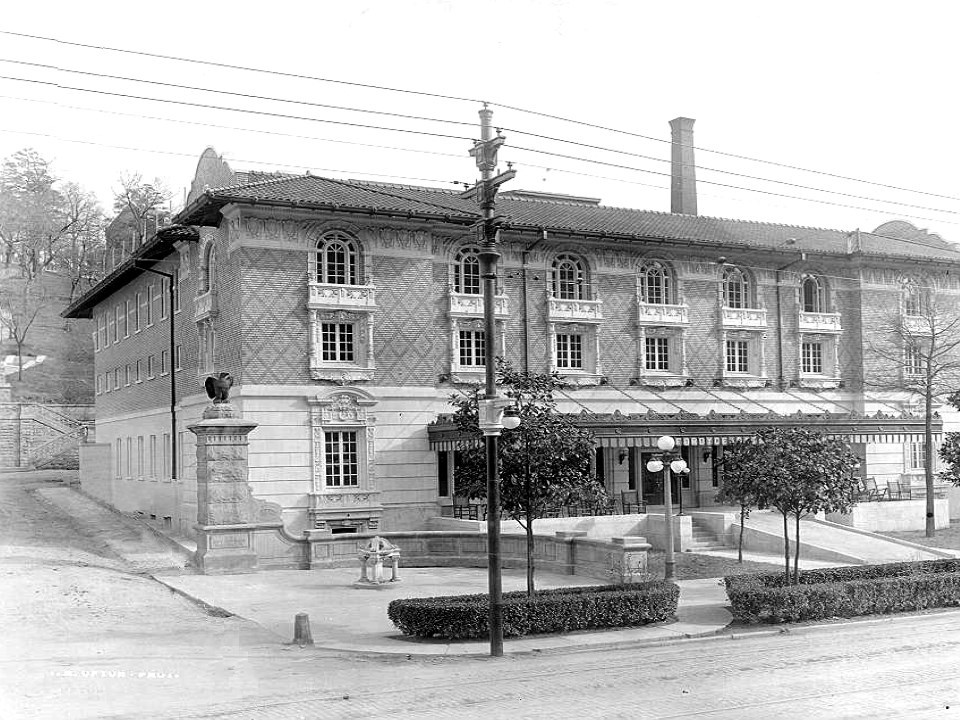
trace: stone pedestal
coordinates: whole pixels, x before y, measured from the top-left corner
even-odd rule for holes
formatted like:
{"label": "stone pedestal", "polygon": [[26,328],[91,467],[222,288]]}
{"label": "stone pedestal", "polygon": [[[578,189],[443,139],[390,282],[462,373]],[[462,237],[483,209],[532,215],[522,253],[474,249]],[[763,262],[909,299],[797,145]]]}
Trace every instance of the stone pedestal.
{"label": "stone pedestal", "polygon": [[254,572],[258,569],[258,558],[254,543],[254,531],[282,526],[279,505],[254,499],[248,481],[248,434],[257,427],[256,423],[243,420],[229,403],[211,405],[205,410],[202,421],[187,428],[197,436],[197,492],[198,496],[196,564],[205,574],[220,574]]}
{"label": "stone pedestal", "polygon": [[610,540],[619,551],[614,554],[611,565],[616,581],[625,584],[649,580],[648,567],[648,553],[651,548],[645,537],[637,536],[614,537]]}

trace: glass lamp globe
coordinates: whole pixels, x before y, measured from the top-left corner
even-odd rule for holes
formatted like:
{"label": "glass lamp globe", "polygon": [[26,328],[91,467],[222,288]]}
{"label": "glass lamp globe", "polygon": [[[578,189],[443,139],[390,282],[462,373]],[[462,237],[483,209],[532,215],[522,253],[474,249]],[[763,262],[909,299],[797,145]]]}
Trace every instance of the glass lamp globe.
{"label": "glass lamp globe", "polygon": [[521,419],[515,408],[509,407],[505,411],[502,418],[502,424],[505,429],[510,430],[516,429],[521,424]]}
{"label": "glass lamp globe", "polygon": [[668,452],[674,449],[675,445],[675,440],[670,436],[661,436],[657,442],[657,446],[660,450],[664,452]]}
{"label": "glass lamp globe", "polygon": [[673,472],[678,474],[682,473],[687,470],[687,466],[686,462],[682,459],[677,459],[670,462],[670,467]]}
{"label": "glass lamp globe", "polygon": [[652,473],[656,473],[662,471],[664,466],[661,460],[649,460],[646,466],[648,471]]}

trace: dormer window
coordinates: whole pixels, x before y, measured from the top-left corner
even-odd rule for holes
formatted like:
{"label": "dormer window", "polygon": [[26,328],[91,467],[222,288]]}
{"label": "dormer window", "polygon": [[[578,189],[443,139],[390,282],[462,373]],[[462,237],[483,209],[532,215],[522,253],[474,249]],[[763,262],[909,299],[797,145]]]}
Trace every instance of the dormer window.
{"label": "dormer window", "polygon": [[811,313],[822,313],[826,312],[825,292],[823,284],[818,277],[807,275],[803,277],[801,289],[803,311]]}
{"label": "dormer window", "polygon": [[749,280],[743,272],[739,268],[733,267],[726,267],[723,271],[722,282],[723,302],[725,307],[736,308],[747,308],[751,307]]}
{"label": "dormer window", "polygon": [[317,247],[315,271],[315,281],[321,283],[343,285],[359,285],[359,255],[355,241],[348,234],[338,231],[325,233],[317,243]]}
{"label": "dormer window", "polygon": [[585,276],[584,265],[580,259],[570,254],[560,254],[553,262],[553,296],[558,299],[575,300],[584,300],[584,290]]}
{"label": "dormer window", "polygon": [[473,246],[469,246],[460,250],[456,258],[454,272],[454,292],[473,295],[482,295],[482,289],[479,254],[479,249]]}

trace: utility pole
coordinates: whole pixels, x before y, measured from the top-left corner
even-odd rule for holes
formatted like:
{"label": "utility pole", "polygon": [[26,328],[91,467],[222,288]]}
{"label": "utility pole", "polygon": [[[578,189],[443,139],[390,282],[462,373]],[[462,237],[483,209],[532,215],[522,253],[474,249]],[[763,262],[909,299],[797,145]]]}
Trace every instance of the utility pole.
{"label": "utility pole", "polygon": [[513,169],[494,177],[497,164],[497,152],[506,139],[498,133],[494,136],[492,124],[492,112],[485,102],[480,114],[481,139],[470,151],[481,173],[481,180],[478,186],[462,194],[466,197],[478,197],[482,215],[482,241],[479,256],[483,286],[484,310],[484,329],[485,395],[479,406],[479,423],[485,439],[487,500],[488,581],[490,655],[496,657],[503,656],[502,581],[501,573],[498,441],[503,427],[503,411],[511,403],[509,399],[498,397],[494,363],[496,330],[495,305],[498,253],[498,227],[500,220],[495,214],[495,198],[499,185],[513,178],[516,173]]}

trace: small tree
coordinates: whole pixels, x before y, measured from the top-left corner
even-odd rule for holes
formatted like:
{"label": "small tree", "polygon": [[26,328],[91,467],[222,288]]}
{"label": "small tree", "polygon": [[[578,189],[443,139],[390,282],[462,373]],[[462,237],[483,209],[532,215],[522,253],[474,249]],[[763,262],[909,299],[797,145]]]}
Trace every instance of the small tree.
{"label": "small tree", "polygon": [[152,182],[145,181],[139,173],[123,173],[120,178],[120,188],[114,191],[114,210],[118,216],[124,215],[133,240],[132,250],[144,242],[150,235],[149,220],[157,216],[170,199],[172,193],[160,179],[156,179]]}
{"label": "small tree", "polygon": [[775,508],[783,517],[785,576],[787,582],[791,582],[790,563],[789,519],[793,515],[795,523],[795,546],[793,582],[799,581],[800,537],[800,520],[805,516],[819,512],[845,512],[856,504],[860,482],[854,473],[860,461],[842,441],[802,428],[782,428],[774,427],[760,430],[754,439],[745,441],[725,462],[727,472],[760,474],[755,484],[757,508]]}
{"label": "small tree", "polygon": [[939,397],[955,390],[960,384],[960,312],[957,308],[958,298],[914,283],[905,283],[902,303],[898,309],[887,314],[867,348],[876,363],[868,372],[869,384],[883,388],[914,391],[922,398],[924,409],[924,460],[926,499],[925,533],[927,537],[935,536],[934,474],[933,470],[934,448],[933,437],[934,403]]}
{"label": "small tree", "polygon": [[22,380],[24,350],[27,338],[45,303],[45,289],[40,279],[33,279],[16,283],[8,282],[0,286],[0,306],[3,310],[0,314],[0,323],[16,345],[18,361],[18,380]]}
{"label": "small tree", "polygon": [[751,441],[738,440],[725,448],[723,458],[720,462],[723,468],[723,478],[715,501],[721,503],[739,505],[740,529],[738,544],[738,562],[743,563],[743,545],[745,522],[752,508],[756,507],[765,473],[761,455],[754,452],[754,447]]}
{"label": "small tree", "polygon": [[[598,498],[606,496],[603,486],[591,472],[590,461],[594,446],[592,434],[555,410],[554,391],[565,386],[557,374],[534,374],[515,371],[507,361],[497,358],[498,383],[506,389],[506,395],[516,401],[521,421],[518,429],[502,432],[499,444],[500,466],[500,504],[504,512],[517,521],[525,531],[527,548],[527,589],[529,596],[535,594],[534,575],[534,520],[543,517],[548,507],[566,502],[573,498]],[[456,473],[457,491],[473,498],[487,498],[485,447],[480,443],[462,449]],[[478,422],[478,400],[483,397],[482,387],[453,396],[450,401],[457,408],[454,417],[461,432],[472,439],[482,439]]]}

